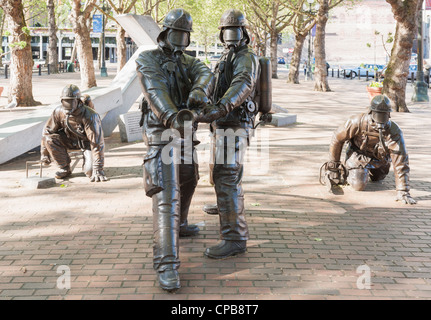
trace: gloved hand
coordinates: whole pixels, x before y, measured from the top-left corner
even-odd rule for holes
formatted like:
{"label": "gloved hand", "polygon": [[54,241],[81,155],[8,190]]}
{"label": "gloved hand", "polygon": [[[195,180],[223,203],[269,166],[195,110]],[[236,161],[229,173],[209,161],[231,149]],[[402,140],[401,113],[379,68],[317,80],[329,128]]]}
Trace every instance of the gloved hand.
{"label": "gloved hand", "polygon": [[182,139],[183,137],[184,139],[184,134],[188,132],[192,132],[194,121],[195,123],[196,112],[195,110],[183,109],[176,113],[168,120],[168,124],[171,129],[175,129],[176,130],[180,133]]}
{"label": "gloved hand", "polygon": [[223,117],[228,113],[225,107],[221,105],[220,106],[210,105],[206,105],[196,119],[197,122],[206,123],[210,123],[218,119]]}
{"label": "gloved hand", "polygon": [[178,112],[174,113],[169,117],[169,118],[166,123],[166,127],[168,128],[172,128],[174,122],[176,118]]}
{"label": "gloved hand", "polygon": [[412,205],[417,203],[416,200],[415,200],[410,196],[409,192],[405,191],[398,191],[397,194],[396,201],[403,201],[405,205],[406,204],[410,204]]}
{"label": "gloved hand", "polygon": [[201,89],[197,88],[190,92],[187,102],[187,107],[188,109],[197,108],[203,105],[207,105],[209,101],[207,96],[206,95]]}
{"label": "gloved hand", "polygon": [[93,169],[93,172],[91,177],[90,180],[92,182],[108,181],[103,170],[104,169]]}
{"label": "gloved hand", "polygon": [[51,162],[50,156],[48,155],[43,155],[40,160],[43,165],[49,165]]}

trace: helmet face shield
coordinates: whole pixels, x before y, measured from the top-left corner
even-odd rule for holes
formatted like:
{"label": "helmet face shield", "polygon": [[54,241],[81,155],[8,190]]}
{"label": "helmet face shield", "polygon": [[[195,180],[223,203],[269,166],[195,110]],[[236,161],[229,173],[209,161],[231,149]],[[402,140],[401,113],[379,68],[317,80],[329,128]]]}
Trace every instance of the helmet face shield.
{"label": "helmet face shield", "polygon": [[69,113],[75,110],[78,104],[77,101],[77,99],[62,99],[61,102],[64,109]]}
{"label": "helmet face shield", "polygon": [[241,40],[242,37],[241,30],[240,28],[227,28],[225,29],[224,30],[223,37],[225,41],[237,41]]}
{"label": "helmet face shield", "polygon": [[373,120],[377,123],[379,124],[383,124],[383,125],[387,123],[388,122],[390,117],[390,113],[388,112],[380,112],[372,111],[371,115]]}
{"label": "helmet face shield", "polygon": [[168,34],[168,39],[169,41],[173,46],[184,47],[188,46],[189,38],[188,33],[176,30],[171,30]]}
{"label": "helmet face shield", "polygon": [[233,27],[231,28],[227,28],[223,29],[223,40],[226,44],[228,47],[234,45],[232,46],[236,46],[239,44],[243,37],[242,30],[240,27]]}
{"label": "helmet face shield", "polygon": [[168,31],[167,37],[167,41],[169,44],[173,49],[175,53],[182,53],[189,44],[189,33],[172,29]]}

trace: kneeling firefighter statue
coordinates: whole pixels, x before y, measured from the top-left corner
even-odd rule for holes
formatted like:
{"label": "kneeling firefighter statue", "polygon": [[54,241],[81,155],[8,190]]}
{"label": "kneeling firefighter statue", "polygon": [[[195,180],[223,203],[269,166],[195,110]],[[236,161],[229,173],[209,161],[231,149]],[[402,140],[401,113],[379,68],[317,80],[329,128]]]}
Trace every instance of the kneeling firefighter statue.
{"label": "kneeling firefighter statue", "polygon": [[72,174],[70,164],[71,160],[68,151],[82,150],[84,158],[83,171],[93,181],[107,181],[104,171],[104,138],[100,118],[93,108],[93,103],[88,95],[81,96],[81,93],[78,87],[74,85],[68,85],[63,90],[60,98],[62,105],[56,108],[45,125],[42,135],[41,148],[41,162],[46,165],[51,163],[53,159],[59,167],[59,171],[54,176],[59,179],[64,179]]}
{"label": "kneeling firefighter statue", "polygon": [[[164,20],[162,30],[157,39],[158,43],[157,49],[142,52],[136,61],[138,75],[144,96],[141,106],[142,116],[143,137],[147,147],[147,153],[144,158],[144,184],[146,195],[153,199],[153,225],[154,233],[153,262],[160,285],[164,290],[175,291],[180,288],[180,280],[178,270],[180,266],[179,251],[179,237],[196,235],[199,231],[198,226],[189,224],[187,219],[190,205],[199,178],[197,159],[195,159],[195,146],[198,142],[192,138],[197,128],[197,123],[193,121],[195,116],[191,110],[206,105],[214,78],[209,68],[201,61],[184,53],[185,49],[190,43],[190,32],[192,32],[192,19],[189,13],[182,9],[174,9],[167,14]],[[175,153],[171,148],[175,143],[181,153],[180,159],[172,159]],[[179,132],[179,136],[173,138],[169,132]],[[190,127],[183,127],[188,123]]]}
{"label": "kneeling firefighter statue", "polygon": [[[389,172],[391,161],[394,169],[397,196],[396,200],[402,201],[407,204],[413,204],[417,202],[410,196],[409,175],[409,160],[402,132],[398,125],[390,119],[390,100],[384,95],[378,95],[372,99],[368,113],[350,117],[345,123],[337,129],[333,135],[329,152],[330,161],[324,164],[321,169],[320,182],[327,186],[329,190],[335,185],[348,183],[356,191],[364,190],[369,180],[374,181],[383,180]],[[345,142],[347,142],[346,156],[344,165],[340,161],[341,153]]]}
{"label": "kneeling firefighter statue", "polygon": [[229,9],[223,13],[219,23],[220,39],[225,49],[215,68],[216,78],[216,84],[212,97],[213,105],[209,105],[203,109],[197,120],[199,122],[211,123],[211,130],[213,134],[213,165],[210,169],[211,181],[214,185],[218,204],[204,205],[204,211],[210,214],[219,214],[221,241],[215,245],[206,249],[205,254],[208,258],[220,259],[246,252],[246,243],[249,237],[248,227],[245,216],[244,195],[242,184],[243,168],[245,153],[252,131],[255,127],[254,123],[256,115],[260,112],[262,121],[270,121],[271,99],[271,69],[269,59],[257,56],[248,45],[250,39],[246,29],[246,22],[245,17],[239,10]]}

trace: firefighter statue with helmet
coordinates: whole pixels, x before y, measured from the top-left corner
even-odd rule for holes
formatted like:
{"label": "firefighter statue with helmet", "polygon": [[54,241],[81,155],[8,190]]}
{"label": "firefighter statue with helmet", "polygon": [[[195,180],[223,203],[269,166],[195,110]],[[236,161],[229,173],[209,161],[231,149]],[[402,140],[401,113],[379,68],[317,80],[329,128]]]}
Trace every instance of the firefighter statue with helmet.
{"label": "firefighter statue with helmet", "polygon": [[82,150],[84,159],[83,170],[86,176],[90,178],[91,182],[107,181],[104,171],[104,151],[105,145],[100,116],[94,111],[94,107],[90,97],[87,95],[81,95],[80,89],[76,85],[70,84],[63,89],[61,96],[61,105],[55,109],[46,123],[42,132],[41,149],[41,162],[46,165],[50,164],[52,160],[58,165],[59,169],[55,174],[56,179],[64,179],[70,176],[72,173],[70,165],[71,159],[69,155],[69,151]]}
{"label": "firefighter statue with helmet", "polygon": [[[415,200],[410,196],[409,175],[409,159],[404,140],[402,131],[396,123],[390,120],[391,107],[389,98],[384,95],[377,95],[372,100],[368,112],[351,117],[334,132],[329,150],[329,161],[324,164],[321,169],[320,182],[330,190],[335,185],[348,183],[355,191],[361,191],[365,189],[369,179],[373,181],[379,181],[384,179],[389,171],[391,162],[394,170],[397,195],[396,200],[409,204],[416,204]],[[339,161],[345,141],[347,144],[346,155],[344,165]]]}
{"label": "firefighter statue with helmet", "polygon": [[[269,59],[258,57],[249,46],[250,38],[247,32],[245,17],[241,11],[234,9],[229,9],[222,14],[219,26],[220,31],[219,37],[224,47],[224,51],[215,68],[216,85],[211,97],[212,103],[205,107],[198,117],[197,122],[211,123],[213,154],[213,161],[210,166],[210,180],[214,185],[218,204],[206,204],[203,209],[206,213],[219,215],[221,241],[214,246],[207,248],[204,254],[209,258],[221,259],[245,252],[249,233],[245,216],[244,199],[244,194],[242,186],[243,164],[245,157],[245,151],[249,143],[257,113],[261,112],[261,120],[269,119],[268,114],[271,108],[270,94],[271,90],[270,64]],[[262,104],[260,100],[265,94],[266,98]],[[234,133],[232,137],[228,136],[228,132]]]}
{"label": "firefighter statue with helmet", "polygon": [[[199,233],[198,225],[188,224],[188,213],[192,198],[199,179],[197,161],[194,150],[197,143],[192,137],[198,126],[194,119],[200,107],[207,104],[214,78],[209,68],[198,59],[184,53],[185,49],[190,43],[190,32],[192,32],[192,18],[188,12],[180,8],[171,10],[164,19],[162,29],[157,39],[158,48],[142,52],[137,59],[137,73],[144,96],[141,102],[143,137],[147,147],[147,153],[144,157],[144,186],[146,195],[152,198],[154,227],[153,264],[160,286],[165,290],[171,292],[178,290],[181,286],[178,270],[180,266],[179,249],[179,237],[193,236]],[[175,142],[181,154],[181,159],[169,159],[170,153],[165,153]],[[171,138],[169,132],[178,132],[180,136]],[[188,130],[191,134],[182,135]],[[190,128],[185,127],[188,121]]]}

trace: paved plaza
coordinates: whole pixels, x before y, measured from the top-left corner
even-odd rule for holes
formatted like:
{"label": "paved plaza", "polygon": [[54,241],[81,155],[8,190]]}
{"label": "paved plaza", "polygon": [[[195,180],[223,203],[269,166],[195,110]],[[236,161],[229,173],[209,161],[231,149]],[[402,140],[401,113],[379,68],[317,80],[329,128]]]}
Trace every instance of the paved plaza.
{"label": "paved plaza", "polygon": [[[91,184],[78,167],[66,181],[58,180],[55,187],[35,190],[19,186],[25,175],[26,161],[40,159],[39,151],[29,152],[0,166],[0,299],[138,299],[151,300],[174,299],[188,300],[203,299],[213,300],[370,299],[431,299],[431,108],[429,103],[411,103],[412,87],[408,84],[407,99],[411,113],[392,113],[392,119],[402,127],[410,159],[412,196],[419,202],[413,206],[397,202],[393,169],[383,182],[370,183],[364,192],[354,192],[347,186],[336,194],[329,194],[318,181],[319,168],[328,158],[328,147],[333,131],[351,115],[364,112],[369,103],[364,80],[328,79],[332,92],[323,93],[313,91],[313,83],[302,80],[300,85],[286,84],[286,70],[280,70],[279,79],[273,79],[273,103],[297,115],[297,122],[287,127],[259,127],[248,154],[244,180],[246,215],[250,233],[247,253],[220,261],[204,257],[203,252],[219,240],[218,218],[204,213],[201,209],[204,204],[216,201],[214,191],[209,182],[208,126],[200,126],[199,133],[202,142],[199,148],[200,179],[191,207],[189,222],[198,224],[201,230],[197,237],[180,239],[180,273],[182,288],[175,294],[166,293],[158,285],[152,265],[152,212],[151,199],[145,196],[142,179],[142,161],[145,150],[144,142],[121,143],[118,128],[111,137],[106,137],[105,170],[110,181]],[[33,77],[35,99],[47,104],[56,102],[63,86],[73,81],[79,85],[79,73]],[[108,85],[115,71],[108,68],[109,78],[97,77],[99,86]],[[43,176],[53,177],[56,167],[52,165],[43,169]],[[3,112],[0,116],[14,114],[22,111]],[[36,175],[39,169],[33,168],[29,174]],[[0,85],[7,85],[8,80],[2,79]],[[70,275],[70,287],[65,277]],[[0,104],[5,103],[4,92]]]}

